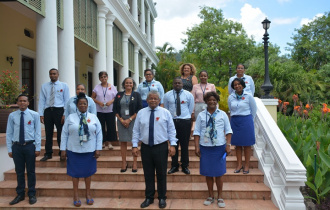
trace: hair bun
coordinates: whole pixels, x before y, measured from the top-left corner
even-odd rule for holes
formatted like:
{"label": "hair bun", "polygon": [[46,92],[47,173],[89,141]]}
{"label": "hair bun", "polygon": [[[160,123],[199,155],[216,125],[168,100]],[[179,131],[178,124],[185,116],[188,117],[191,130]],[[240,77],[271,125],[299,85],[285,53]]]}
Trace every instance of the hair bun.
{"label": "hair bun", "polygon": [[78,98],[86,98],[86,97],[85,93],[81,92],[80,92],[77,97]]}

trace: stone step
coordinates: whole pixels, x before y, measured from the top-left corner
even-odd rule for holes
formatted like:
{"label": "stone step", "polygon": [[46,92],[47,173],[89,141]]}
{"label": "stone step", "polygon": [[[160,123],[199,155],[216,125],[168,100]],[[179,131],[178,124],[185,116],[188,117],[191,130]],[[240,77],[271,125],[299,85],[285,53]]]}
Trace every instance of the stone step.
{"label": "stone step", "polygon": [[[114,149],[110,150],[107,148],[102,150],[101,153],[102,156],[121,156],[121,150],[120,146],[113,146],[113,148]],[[195,156],[195,146],[188,146],[189,156]],[[57,146],[53,146],[53,156],[58,156],[59,151],[59,147]],[[132,149],[131,145],[127,147],[127,151],[126,155],[128,156],[132,156]],[[230,156],[234,156],[236,155],[236,151],[234,146],[231,146],[231,152]],[[42,146],[41,149],[41,155],[43,156],[45,152],[45,146]],[[181,148],[179,148],[179,155],[181,155]],[[253,152],[251,152],[251,157],[253,154]],[[244,155],[244,152],[243,153]]]}
{"label": "stone step", "polygon": [[[82,205],[79,209],[141,209],[140,206],[144,199],[140,198],[102,198],[100,197],[94,198],[94,205],[90,206],[87,205],[84,197],[81,197]],[[32,207],[28,202],[27,198],[23,201],[15,205],[15,208],[21,208],[32,209],[37,210],[47,208],[61,209],[65,210],[75,208],[72,203],[73,202],[71,197],[37,197],[38,201]],[[273,203],[269,200],[262,200],[234,199],[236,200],[225,199],[226,210],[248,209],[269,210],[273,210],[277,209]],[[207,207],[203,205],[204,199],[166,199],[167,205],[166,209],[176,210],[187,209],[219,209],[216,202]],[[14,198],[12,197],[6,196],[4,197],[0,197],[0,208],[13,208],[8,203]],[[150,205],[147,209],[159,209],[158,204],[157,198],[154,203]]]}
{"label": "stone step", "polygon": [[[98,159],[97,163],[97,167],[100,168],[120,168],[122,163],[121,157],[119,156],[100,156]],[[66,161],[61,162],[59,156],[55,156],[51,159],[48,160],[44,162],[41,162],[42,155],[36,158],[36,167],[66,167]],[[190,156],[189,159],[189,167],[190,169],[195,168],[199,168],[199,157],[195,156]],[[228,168],[235,168],[236,166],[236,157],[234,156],[229,156],[227,157],[226,166]],[[251,169],[256,168],[258,168],[258,161],[256,157],[251,156],[250,163],[250,167]],[[133,161],[133,157],[128,155],[127,159],[128,165],[131,166]],[[137,160],[138,160],[138,168],[142,168],[142,166],[141,157],[139,156]],[[170,168],[171,166],[171,159],[169,156],[168,161],[168,166],[166,167]],[[243,165],[244,163],[245,158],[243,156]]]}
{"label": "stone step", "polygon": [[[145,182],[108,182],[92,181],[91,188],[92,196],[96,198],[102,197],[105,198],[139,198],[143,199],[145,195]],[[242,199],[271,200],[271,191],[264,183],[251,183],[229,182],[224,182],[223,189],[222,198],[227,199]],[[172,199],[199,199],[208,197],[208,192],[206,182],[188,183],[167,182],[167,198]],[[62,197],[71,197],[73,192],[72,187],[72,181],[54,181],[49,180],[45,181],[37,181],[36,188],[37,196]],[[0,189],[0,196],[15,196],[17,183],[16,180],[10,180],[1,182]],[[82,178],[79,184],[79,193],[80,197],[83,197],[85,193],[85,185]],[[157,192],[155,196],[157,198]]]}
{"label": "stone step", "polygon": [[[133,173],[129,167],[125,173],[121,173],[119,168],[98,168],[96,174],[92,176],[93,181],[128,182],[144,182],[144,176],[142,168],[138,169],[138,173]],[[262,172],[258,169],[250,169],[250,173],[245,175],[242,172],[238,174],[234,173],[235,168],[227,168],[227,173],[223,177],[223,182],[234,182],[257,183],[262,183],[264,177]],[[71,177],[66,174],[66,168],[52,167],[40,168],[42,167],[36,167],[36,177],[37,181],[44,181],[48,180],[57,181],[71,181]],[[184,182],[188,183],[205,182],[205,177],[200,175],[198,168],[191,168],[191,175],[186,175],[181,171],[167,176],[167,182]],[[16,176],[15,169],[5,172],[5,180],[16,180]]]}

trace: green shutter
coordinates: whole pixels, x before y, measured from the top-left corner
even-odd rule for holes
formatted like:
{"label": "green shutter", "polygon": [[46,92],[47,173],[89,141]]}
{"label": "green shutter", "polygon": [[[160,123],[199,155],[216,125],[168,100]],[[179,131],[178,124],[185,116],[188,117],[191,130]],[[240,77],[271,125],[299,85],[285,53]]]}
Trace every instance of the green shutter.
{"label": "green shutter", "polygon": [[79,39],[88,45],[96,49],[98,48],[98,40],[97,33],[98,27],[97,22],[98,24],[97,17],[97,7],[96,3],[92,0],[74,0],[74,29],[75,37]]}
{"label": "green shutter", "polygon": [[141,52],[139,52],[139,75],[142,79],[143,78],[143,74],[142,63],[143,56]]}
{"label": "green shutter", "polygon": [[129,39],[128,46],[129,65],[128,69],[133,73],[135,72],[134,65],[134,45]]}
{"label": "green shutter", "polygon": [[31,9],[39,14],[43,16],[45,16],[45,1],[43,0],[16,0],[20,3]]}
{"label": "green shutter", "polygon": [[121,31],[114,23],[113,32],[113,57],[114,61],[115,61],[120,64],[123,65],[123,48],[122,44],[123,40],[122,36],[123,36]]}
{"label": "green shutter", "polygon": [[63,0],[56,0],[57,8],[56,7],[57,11],[57,26],[61,28],[62,30],[64,26],[63,21]]}

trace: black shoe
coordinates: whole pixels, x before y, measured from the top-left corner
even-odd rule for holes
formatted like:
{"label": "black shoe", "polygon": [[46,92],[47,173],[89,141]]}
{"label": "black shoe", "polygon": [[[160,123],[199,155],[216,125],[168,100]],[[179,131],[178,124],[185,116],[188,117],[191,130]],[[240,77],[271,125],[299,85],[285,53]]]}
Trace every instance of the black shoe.
{"label": "black shoe", "polygon": [[18,195],[8,204],[13,205],[19,203],[19,202],[24,200],[25,198],[25,196],[23,195]]}
{"label": "black shoe", "polygon": [[159,202],[159,208],[165,208],[166,206],[166,200],[164,199],[160,199]]}
{"label": "black shoe", "polygon": [[47,161],[48,159],[52,159],[52,156],[45,155],[44,157],[39,160],[42,161]]}
{"label": "black shoe", "polygon": [[142,208],[146,208],[147,207],[154,202],[153,199],[146,198],[142,204],[139,206]]}
{"label": "black shoe", "polygon": [[172,167],[168,172],[168,174],[172,174],[179,171],[178,167]]}
{"label": "black shoe", "polygon": [[182,172],[188,175],[189,173],[190,175],[190,169],[189,171],[188,167],[182,167]]}
{"label": "black shoe", "polygon": [[31,204],[31,205],[37,202],[37,200],[36,196],[29,196],[29,204]]}

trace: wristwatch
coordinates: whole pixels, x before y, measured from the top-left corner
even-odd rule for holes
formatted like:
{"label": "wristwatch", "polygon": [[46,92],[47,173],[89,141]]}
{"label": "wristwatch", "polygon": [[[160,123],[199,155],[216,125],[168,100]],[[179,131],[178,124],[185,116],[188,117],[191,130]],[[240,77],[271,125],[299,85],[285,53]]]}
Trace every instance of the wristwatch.
{"label": "wristwatch", "polygon": [[230,146],[232,145],[227,143],[227,144],[225,145]]}
{"label": "wristwatch", "polygon": [[132,121],[132,118],[129,118],[130,121]]}

